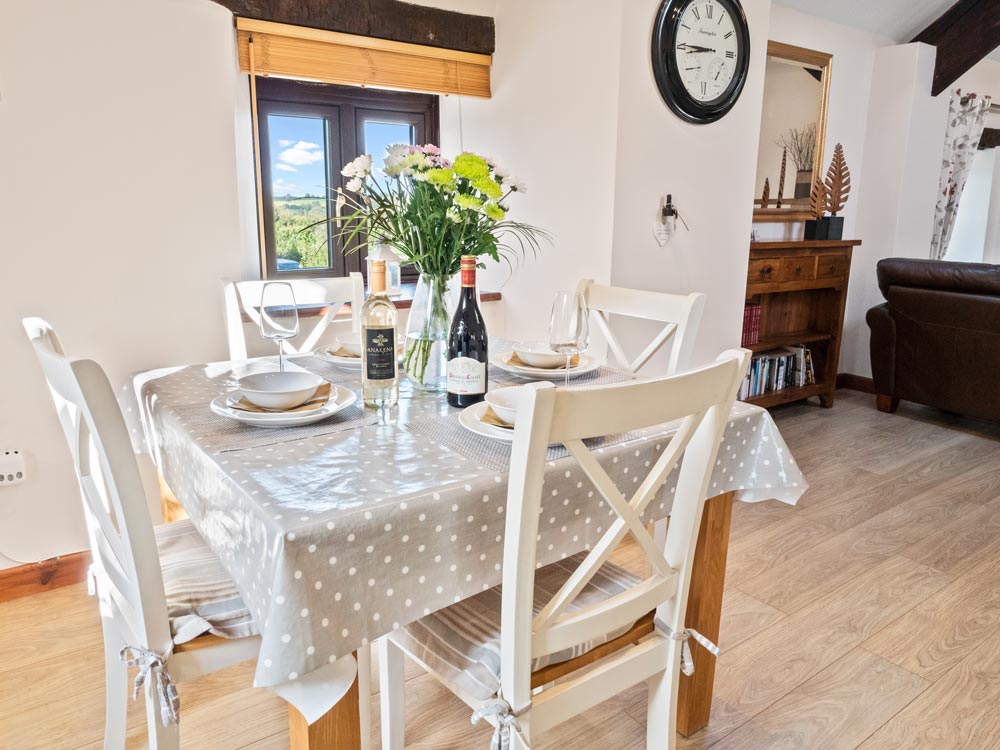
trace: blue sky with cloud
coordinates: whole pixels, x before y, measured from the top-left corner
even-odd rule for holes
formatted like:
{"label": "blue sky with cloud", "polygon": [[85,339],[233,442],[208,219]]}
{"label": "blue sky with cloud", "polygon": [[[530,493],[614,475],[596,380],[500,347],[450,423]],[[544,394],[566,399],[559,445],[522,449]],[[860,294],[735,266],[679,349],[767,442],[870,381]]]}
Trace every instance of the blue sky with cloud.
{"label": "blue sky with cloud", "polygon": [[327,195],[326,180],[324,123],[321,119],[278,115],[270,115],[268,120],[273,188],[273,195],[282,197],[289,195],[296,197],[310,195],[322,197]]}
{"label": "blue sky with cloud", "polygon": [[[282,115],[268,115],[273,195],[277,197],[328,196],[326,181],[325,150],[325,132],[323,119]],[[376,169],[381,166],[387,145],[397,143],[412,143],[413,133],[412,127],[407,124],[367,120],[361,135],[367,152],[374,156]],[[346,162],[354,157],[345,157]]]}

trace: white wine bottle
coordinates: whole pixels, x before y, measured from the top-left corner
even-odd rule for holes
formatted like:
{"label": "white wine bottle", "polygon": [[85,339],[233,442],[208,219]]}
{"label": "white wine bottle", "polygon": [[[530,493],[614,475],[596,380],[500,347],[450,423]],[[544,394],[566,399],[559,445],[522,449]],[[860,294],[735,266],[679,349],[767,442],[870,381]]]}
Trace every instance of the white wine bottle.
{"label": "white wine bottle", "polygon": [[364,305],[361,312],[362,340],[362,397],[366,407],[380,408],[396,404],[398,397],[398,375],[396,341],[397,311],[386,293],[386,277],[385,260],[375,260],[371,265],[369,298]]}

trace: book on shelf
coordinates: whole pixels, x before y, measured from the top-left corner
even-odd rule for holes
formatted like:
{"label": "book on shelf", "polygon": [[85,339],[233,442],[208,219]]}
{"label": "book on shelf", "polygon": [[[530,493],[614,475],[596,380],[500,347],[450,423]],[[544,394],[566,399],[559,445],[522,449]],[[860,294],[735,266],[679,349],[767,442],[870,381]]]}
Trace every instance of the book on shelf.
{"label": "book on shelf", "polygon": [[752,399],[789,388],[802,387],[816,383],[812,354],[811,350],[802,344],[778,349],[753,356],[739,392],[739,400]]}
{"label": "book on shelf", "polygon": [[761,305],[756,303],[745,303],[742,334],[742,346],[746,347],[755,345],[759,342],[761,311]]}

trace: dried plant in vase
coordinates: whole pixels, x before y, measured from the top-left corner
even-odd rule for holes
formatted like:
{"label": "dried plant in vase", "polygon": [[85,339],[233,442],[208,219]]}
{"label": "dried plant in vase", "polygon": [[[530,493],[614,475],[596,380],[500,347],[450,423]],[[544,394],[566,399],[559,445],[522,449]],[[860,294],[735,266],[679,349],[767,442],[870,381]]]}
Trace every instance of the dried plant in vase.
{"label": "dried plant in vase", "polygon": [[762,194],[761,201],[761,209],[767,209],[769,204],[770,193],[770,189],[769,178],[765,178],[765,181]]}
{"label": "dried plant in vase", "polygon": [[794,198],[799,199],[808,198],[813,177],[814,163],[817,141],[817,129],[815,123],[811,123],[800,129],[793,127],[775,141],[775,145],[786,149],[797,170],[794,194]]}

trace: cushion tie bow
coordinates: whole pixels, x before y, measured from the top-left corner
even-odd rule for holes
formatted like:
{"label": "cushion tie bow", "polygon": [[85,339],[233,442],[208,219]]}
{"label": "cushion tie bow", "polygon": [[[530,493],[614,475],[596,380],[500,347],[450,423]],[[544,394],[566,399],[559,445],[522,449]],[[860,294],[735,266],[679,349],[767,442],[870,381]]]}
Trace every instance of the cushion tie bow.
{"label": "cushion tie bow", "polygon": [[131,646],[126,646],[120,650],[120,659],[129,666],[138,667],[139,671],[134,680],[132,700],[135,701],[147,680],[151,678],[155,681],[155,695],[160,711],[160,720],[165,728],[178,724],[180,703],[177,689],[166,667],[166,659],[170,652],[163,656],[147,649]]}
{"label": "cushion tie bow", "polygon": [[518,737],[524,750],[530,750],[528,743],[522,732],[518,718],[527,708],[520,712],[514,712],[510,704],[498,692],[497,697],[485,701],[472,715],[472,724],[476,724],[481,720],[495,719],[495,724],[491,742],[491,750],[509,750],[512,733]]}
{"label": "cushion tie bow", "polygon": [[687,676],[691,676],[694,672],[695,667],[689,641],[692,638],[712,654],[717,657],[720,653],[720,648],[707,638],[694,629],[689,628],[676,632],[657,617],[654,621],[654,626],[670,639],[682,642],[681,651],[681,670]]}

